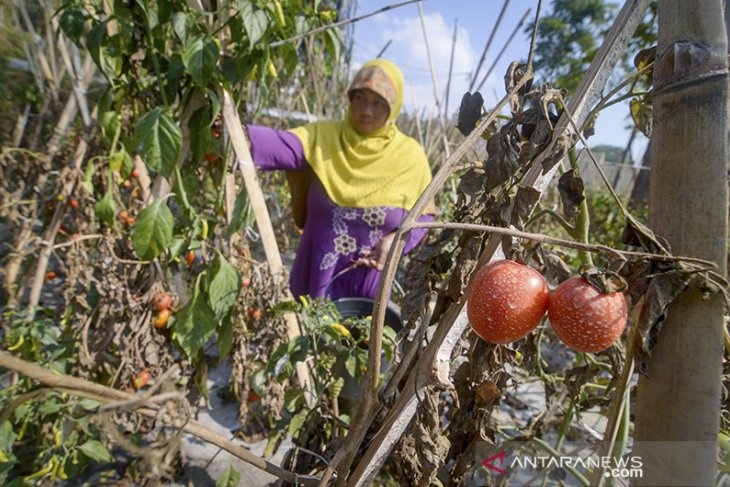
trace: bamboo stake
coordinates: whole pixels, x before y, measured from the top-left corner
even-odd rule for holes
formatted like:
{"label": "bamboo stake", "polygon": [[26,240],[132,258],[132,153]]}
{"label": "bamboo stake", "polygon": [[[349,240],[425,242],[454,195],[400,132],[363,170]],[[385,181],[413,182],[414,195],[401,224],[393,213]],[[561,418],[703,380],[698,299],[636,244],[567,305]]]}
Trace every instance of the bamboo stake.
{"label": "bamboo stake", "polygon": [[[265,253],[272,275],[280,278],[283,269],[283,265],[276,241],[274,232],[264,198],[262,194],[246,137],[232,98],[228,91],[223,90],[222,97],[222,112],[225,125],[230,135],[239,169],[243,178],[255,216]],[[295,367],[300,385],[304,389],[307,402],[310,406],[314,403],[312,380],[305,362],[297,362]],[[292,340],[301,335],[295,314],[289,313],[284,315],[286,321],[288,338]],[[285,299],[293,299],[288,289]]]}
{"label": "bamboo stake", "polygon": [[498,28],[503,18],[505,12],[510,0],[505,0],[487,41],[484,48],[479,62],[470,82],[468,91],[471,92],[478,77],[479,72],[485,59],[486,59],[486,55],[490,47],[495,35]]}
{"label": "bamboo stake", "polygon": [[[13,356],[5,352],[0,352],[0,366],[11,370],[57,390],[71,394],[92,399],[105,404],[111,404],[119,402],[132,403],[140,402],[140,396],[115,389],[82,379],[52,371]],[[195,421],[189,420],[181,429],[205,441],[224,449],[238,458],[272,475],[297,485],[316,485],[317,479],[309,476],[302,475],[286,470],[255,455],[246,449],[219,435]],[[148,407],[151,401],[146,401],[145,405],[134,411],[151,418],[159,419],[158,409]],[[178,428],[180,427],[167,422],[168,427]]]}
{"label": "bamboo stake", "polygon": [[[349,486],[365,485],[374,478],[390,452],[414,416],[418,391],[432,382],[448,383],[448,368],[451,352],[468,325],[465,310],[467,289],[463,297],[446,312],[429,344],[423,351],[404,388],[401,396],[350,477]],[[591,107],[599,98],[605,84],[647,8],[651,0],[629,0],[624,5],[569,105],[579,125],[583,123]],[[381,276],[370,335],[369,370],[378,370],[372,368],[373,362],[379,366],[380,340],[385,314],[385,305],[392,286],[392,281],[405,240],[405,235],[412,227],[420,213],[446,179],[452,168],[460,159],[461,146],[448,161],[419,199],[397,232],[384,269]],[[346,442],[331,464],[345,477],[351,462],[350,455],[356,452],[371,422],[377,406],[374,394],[375,386],[372,378],[368,377],[366,393]],[[545,190],[558,166],[542,176],[541,160],[554,148],[564,130],[570,130],[567,116],[563,116],[557,123],[555,133],[550,145],[535,162],[525,178],[524,185],[533,186],[541,193]],[[479,260],[478,267],[492,259],[499,251],[500,239],[490,239]],[[487,116],[462,144],[470,145],[491,120]],[[498,113],[507,101],[504,97],[492,113]],[[527,71],[531,70],[534,51],[530,50]],[[541,1],[536,16],[540,13]],[[324,480],[329,472],[325,472]]]}
{"label": "bamboo stake", "polygon": [[13,147],[19,147],[22,140],[29,117],[30,109],[32,107],[27,103],[22,113],[19,114],[16,123],[13,133],[12,138],[12,143]]}
{"label": "bamboo stake", "polygon": [[[55,128],[47,149],[48,154],[51,158],[60,150],[62,139],[66,133],[70,124],[72,123],[78,113],[79,107],[77,103],[77,96],[83,97],[91,82],[95,73],[95,68],[91,56],[87,56],[84,63],[83,78],[79,93],[75,91],[75,95],[68,98],[63,111]],[[89,125],[91,122],[91,118],[89,118]]]}
{"label": "bamboo stake", "polygon": [[428,35],[426,29],[422,6],[420,2],[417,5],[419,14],[420,22],[424,39],[432,82],[435,103],[438,117],[442,130],[442,140],[445,154],[447,159],[450,155],[450,151],[449,142],[446,136],[446,122],[440,101],[438,85],[432,58],[431,51],[428,40]]}
{"label": "bamboo stake", "polygon": [[529,7],[523,16],[515,27],[508,39],[505,43],[477,88],[476,91],[480,90],[506,50],[509,45],[512,41],[517,33],[519,31],[529,15],[531,11]]}
{"label": "bamboo stake", "polygon": [[448,119],[448,113],[449,97],[452,78],[456,41],[457,43],[458,19],[455,19],[452,40],[452,45],[450,57],[448,76],[445,91],[444,113]]}

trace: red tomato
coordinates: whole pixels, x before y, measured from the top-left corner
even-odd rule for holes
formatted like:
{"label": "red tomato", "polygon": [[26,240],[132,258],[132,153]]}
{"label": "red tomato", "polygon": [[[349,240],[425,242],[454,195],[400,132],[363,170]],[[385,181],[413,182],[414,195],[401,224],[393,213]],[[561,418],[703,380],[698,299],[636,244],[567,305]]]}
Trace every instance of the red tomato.
{"label": "red tomato", "polygon": [[242,286],[245,287],[249,287],[251,284],[251,279],[247,277],[246,277],[242,279]]}
{"label": "red tomato", "polygon": [[550,297],[548,312],[551,324],[561,341],[571,348],[577,351],[594,353],[602,351],[610,347],[621,335],[626,326],[628,311],[626,301],[623,294],[619,292],[608,294],[602,294],[582,277],[574,277],[563,282],[553,291]]}
{"label": "red tomato", "polygon": [[78,202],[77,200],[72,198],[72,199],[69,200],[69,206],[73,208],[79,207],[78,206]]}
{"label": "red tomato", "polygon": [[157,315],[153,320],[153,324],[155,328],[160,329],[165,328],[172,313],[171,313],[170,309],[166,308],[158,311]]}
{"label": "red tomato", "polygon": [[151,375],[145,367],[138,375],[133,378],[133,384],[136,389],[140,389],[146,385],[150,381]]}
{"label": "red tomato", "polygon": [[152,303],[153,309],[158,311],[169,308],[171,304],[172,299],[170,295],[165,292],[160,291],[154,295],[152,299]]}
{"label": "red tomato", "polygon": [[131,171],[130,175],[131,177],[135,177],[135,178],[139,177],[139,170],[136,168],[135,168]]}
{"label": "red tomato", "polygon": [[51,281],[55,279],[57,275],[56,272],[52,271],[48,271],[45,276],[45,281],[47,282]]}
{"label": "red tomato", "polygon": [[188,266],[192,266],[194,263],[195,259],[195,255],[194,251],[190,250],[191,251],[188,251],[186,255],[186,259]]}
{"label": "red tomato", "polygon": [[482,338],[492,343],[503,344],[510,343],[524,337],[538,325],[547,310],[549,293],[546,281],[539,272],[527,266],[508,260],[500,260],[486,265],[475,274],[467,304],[467,316],[474,331]]}

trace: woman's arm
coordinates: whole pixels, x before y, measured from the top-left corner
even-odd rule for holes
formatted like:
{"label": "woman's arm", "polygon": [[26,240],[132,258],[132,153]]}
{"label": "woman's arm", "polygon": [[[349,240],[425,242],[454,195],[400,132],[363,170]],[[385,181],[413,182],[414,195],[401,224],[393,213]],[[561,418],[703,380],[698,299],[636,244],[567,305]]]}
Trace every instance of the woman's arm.
{"label": "woman's arm", "polygon": [[304,156],[304,149],[298,137],[290,132],[272,129],[267,127],[254,125],[246,125],[247,131],[250,142],[253,161],[257,168],[263,170],[303,170],[307,168],[308,164]]}
{"label": "woman's arm", "polygon": [[[389,251],[395,236],[395,231],[382,237],[371,251],[362,252],[356,262],[360,265],[364,265],[374,268],[379,271],[382,271]],[[403,254],[409,253],[418,245],[428,232],[428,228],[415,228],[410,231],[404,247]],[[430,214],[426,214],[419,217],[418,221],[423,222],[430,222],[434,221],[434,215]]]}

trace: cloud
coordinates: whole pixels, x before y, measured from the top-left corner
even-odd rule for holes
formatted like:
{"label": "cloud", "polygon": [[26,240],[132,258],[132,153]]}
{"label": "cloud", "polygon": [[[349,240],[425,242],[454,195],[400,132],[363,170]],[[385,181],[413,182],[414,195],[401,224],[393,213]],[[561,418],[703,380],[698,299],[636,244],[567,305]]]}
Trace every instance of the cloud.
{"label": "cloud", "polygon": [[[403,71],[406,83],[405,108],[409,112],[426,109],[426,113],[435,113],[436,106],[426,47],[420,20],[417,14],[407,17],[381,15],[366,25],[360,27],[360,31],[356,31],[357,42],[354,51],[353,68],[357,68],[363,63],[376,56],[389,40],[393,41],[388,47],[383,57],[394,61]],[[448,25],[441,13],[432,13],[423,16],[442,105],[445,103],[444,94],[447,83],[451,56],[453,32],[453,24]],[[476,67],[480,53],[476,53],[471,43],[469,32],[464,28],[458,26],[456,46],[454,51],[453,70],[448,109],[452,115],[456,112],[463,93],[467,91],[471,74]],[[492,90],[488,82],[485,89]]]}

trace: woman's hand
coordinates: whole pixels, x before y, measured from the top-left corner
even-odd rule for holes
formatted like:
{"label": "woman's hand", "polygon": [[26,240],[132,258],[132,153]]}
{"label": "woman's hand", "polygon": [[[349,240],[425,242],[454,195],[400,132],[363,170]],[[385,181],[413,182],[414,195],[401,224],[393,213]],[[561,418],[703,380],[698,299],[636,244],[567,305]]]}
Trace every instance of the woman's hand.
{"label": "woman's hand", "polygon": [[372,250],[362,250],[360,256],[355,262],[358,265],[363,265],[382,271],[395,236],[395,231],[382,237]]}

